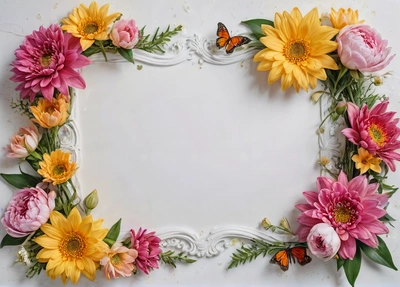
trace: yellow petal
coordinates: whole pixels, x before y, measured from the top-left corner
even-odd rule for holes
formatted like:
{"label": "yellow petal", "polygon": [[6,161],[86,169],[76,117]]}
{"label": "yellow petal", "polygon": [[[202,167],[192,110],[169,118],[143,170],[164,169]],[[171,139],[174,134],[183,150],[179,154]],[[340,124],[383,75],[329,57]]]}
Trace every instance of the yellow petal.
{"label": "yellow petal", "polygon": [[268,37],[263,37],[261,42],[267,47],[272,50],[279,51],[277,52],[282,52],[285,44],[279,39],[275,37],[267,36]]}
{"label": "yellow petal", "polygon": [[59,240],[54,239],[45,235],[41,235],[43,236],[36,237],[35,239],[32,239],[41,246],[48,249],[58,249],[59,247]]}
{"label": "yellow petal", "polygon": [[64,235],[56,228],[49,224],[44,224],[39,228],[48,236],[57,239],[62,239]]}
{"label": "yellow petal", "polygon": [[81,225],[82,220],[81,216],[77,208],[73,208],[68,217],[68,221],[69,221],[71,225],[73,230],[75,231],[79,229],[80,223]]}
{"label": "yellow petal", "polygon": [[82,38],[81,37],[80,42],[81,46],[83,51],[87,50],[95,41],[96,40],[89,40]]}

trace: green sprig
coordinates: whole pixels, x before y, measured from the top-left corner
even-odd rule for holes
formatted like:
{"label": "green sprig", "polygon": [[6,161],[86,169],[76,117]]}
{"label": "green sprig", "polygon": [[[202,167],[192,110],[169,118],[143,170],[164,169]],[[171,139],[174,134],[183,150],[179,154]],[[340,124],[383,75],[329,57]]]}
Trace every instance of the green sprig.
{"label": "green sprig", "polygon": [[[150,34],[141,37],[138,42],[135,48],[143,50],[152,53],[165,53],[164,49],[163,48],[164,45],[171,40],[171,37],[178,34],[178,32],[182,31],[182,26],[180,25],[170,31],[170,26],[168,26],[167,29],[159,34],[159,29],[158,27],[152,38]],[[140,35],[145,35],[145,27],[143,27],[140,31]]]}
{"label": "green sprig", "polygon": [[178,261],[188,263],[190,264],[196,262],[196,260],[192,259],[187,257],[184,252],[180,252],[179,254],[175,255],[175,251],[169,250],[170,251],[162,252],[160,255],[160,259],[166,264],[172,265],[175,269],[176,267],[176,262]]}
{"label": "green sprig", "polygon": [[244,245],[239,249],[237,249],[235,253],[233,253],[231,257],[231,261],[228,267],[230,269],[254,260],[260,256],[265,257],[266,255],[270,255],[284,249],[288,247],[288,244],[282,242],[278,242],[271,244],[257,239],[253,239],[251,245]]}

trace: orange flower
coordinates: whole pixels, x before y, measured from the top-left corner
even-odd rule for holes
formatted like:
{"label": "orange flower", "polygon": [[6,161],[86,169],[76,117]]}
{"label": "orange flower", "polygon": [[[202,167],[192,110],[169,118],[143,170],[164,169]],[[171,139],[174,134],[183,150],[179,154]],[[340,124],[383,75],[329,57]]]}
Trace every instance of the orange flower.
{"label": "orange flower", "polygon": [[364,20],[359,21],[358,18],[358,10],[354,10],[350,8],[346,10],[342,8],[341,8],[337,11],[334,10],[336,9],[331,8],[330,20],[334,28],[341,29],[346,26],[349,25],[356,24],[360,24],[364,22]]}
{"label": "orange flower", "polygon": [[380,174],[381,170],[380,164],[381,160],[379,157],[378,157],[371,154],[366,150],[363,148],[359,148],[358,150],[358,154],[353,156],[352,159],[356,164],[356,168],[360,170],[360,174],[364,174],[366,172],[370,169]]}
{"label": "orange flower", "polygon": [[51,101],[44,98],[40,98],[36,106],[31,106],[31,111],[35,118],[31,120],[37,123],[44,128],[49,129],[54,128],[52,127],[60,126],[64,124],[68,118],[69,114],[68,113],[69,105],[66,101],[64,95],[59,95]]}
{"label": "orange flower", "polygon": [[40,175],[44,177],[44,182],[49,182],[55,185],[63,183],[69,180],[75,173],[78,168],[77,164],[74,162],[70,162],[70,154],[62,151],[58,149],[49,155],[47,153],[43,155],[44,161],[40,162],[39,164],[41,168],[37,171]]}

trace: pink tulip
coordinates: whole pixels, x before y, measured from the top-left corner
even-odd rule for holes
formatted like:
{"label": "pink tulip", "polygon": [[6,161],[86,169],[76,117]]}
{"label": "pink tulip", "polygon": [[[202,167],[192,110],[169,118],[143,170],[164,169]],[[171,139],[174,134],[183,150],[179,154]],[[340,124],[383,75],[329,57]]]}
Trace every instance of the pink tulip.
{"label": "pink tulip", "polygon": [[132,19],[130,20],[119,20],[114,26],[110,35],[112,42],[115,46],[120,47],[126,49],[130,49],[134,48],[137,43],[139,39],[139,30],[135,23],[136,22]]}
{"label": "pink tulip", "polygon": [[41,138],[41,135],[35,125],[31,124],[29,128],[23,128],[25,127],[20,128],[19,132],[10,139],[11,144],[6,147],[8,152],[7,157],[12,158],[24,158],[28,156],[31,152],[35,151]]}
{"label": "pink tulip", "polygon": [[391,49],[387,47],[387,40],[383,40],[377,31],[367,25],[350,25],[341,29],[336,39],[338,43],[338,49],[337,49],[340,60],[347,68],[354,70],[358,70],[362,72],[376,72],[381,70],[388,65],[395,55],[389,56]]}
{"label": "pink tulip", "polygon": [[48,221],[51,212],[55,206],[55,200],[56,194],[53,190],[48,194],[40,188],[36,187],[37,188],[26,188],[16,191],[5,212],[4,217],[0,220],[9,235],[18,238],[26,236],[40,228],[45,223]]}

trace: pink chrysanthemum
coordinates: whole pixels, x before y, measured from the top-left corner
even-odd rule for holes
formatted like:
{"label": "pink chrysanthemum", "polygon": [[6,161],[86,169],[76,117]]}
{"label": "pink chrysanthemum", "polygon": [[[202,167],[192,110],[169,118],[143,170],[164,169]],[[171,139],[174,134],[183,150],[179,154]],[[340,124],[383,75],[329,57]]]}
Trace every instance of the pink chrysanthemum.
{"label": "pink chrysanthemum", "polygon": [[332,226],[340,237],[341,243],[339,254],[343,259],[353,259],[356,251],[356,239],[373,248],[378,246],[377,234],[385,234],[389,232],[388,228],[378,219],[387,213],[382,207],[388,202],[388,196],[385,194],[377,194],[378,184],[368,184],[368,179],[364,176],[358,176],[354,178],[349,182],[345,173],[341,172],[337,182],[327,177],[319,177],[317,180],[317,186],[318,192],[308,191],[303,193],[308,203],[296,205],[296,208],[303,212],[298,218],[300,225],[297,233],[301,242],[305,242],[309,233],[313,226],[319,223],[326,223]]}
{"label": "pink chrysanthemum", "polygon": [[138,255],[135,261],[136,266],[142,271],[147,274],[149,274],[150,269],[154,268],[158,268],[158,262],[160,259],[158,255],[163,251],[159,248],[159,244],[161,240],[159,237],[155,236],[155,232],[146,233],[146,229],[139,228],[136,234],[134,230],[131,230],[131,247],[138,251]]}
{"label": "pink chrysanthemum", "polygon": [[15,90],[20,91],[21,98],[29,98],[32,103],[37,93],[41,92],[44,97],[51,101],[54,94],[54,89],[56,89],[65,95],[68,95],[68,86],[84,89],[86,85],[84,80],[80,74],[73,69],[78,69],[90,64],[92,62],[86,57],[81,54],[82,50],[78,38],[74,38],[71,34],[67,33],[63,34],[62,30],[56,23],[47,28],[40,26],[39,31],[35,31],[30,35],[25,38],[24,44],[19,47],[15,52],[16,59],[12,64],[13,67],[11,71],[15,74],[10,79],[15,82],[21,82]]}
{"label": "pink chrysanthemum", "polygon": [[361,109],[353,103],[348,103],[347,107],[348,115],[351,127],[343,130],[342,132],[348,139],[351,142],[366,149],[371,154],[376,155],[389,166],[392,171],[396,171],[394,160],[400,161],[400,154],[394,151],[400,148],[400,142],[398,139],[400,135],[400,128],[396,126],[400,118],[393,119],[395,112],[386,112],[389,101],[384,101],[369,110],[365,104]]}

